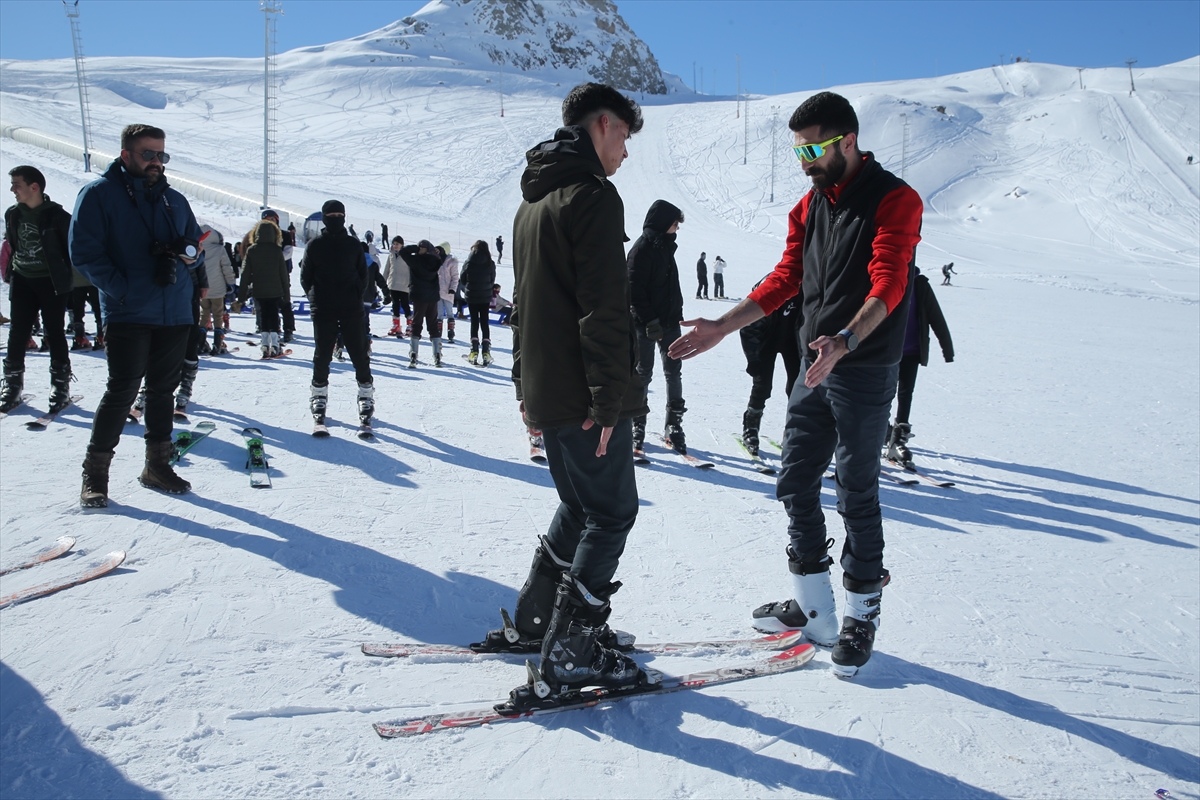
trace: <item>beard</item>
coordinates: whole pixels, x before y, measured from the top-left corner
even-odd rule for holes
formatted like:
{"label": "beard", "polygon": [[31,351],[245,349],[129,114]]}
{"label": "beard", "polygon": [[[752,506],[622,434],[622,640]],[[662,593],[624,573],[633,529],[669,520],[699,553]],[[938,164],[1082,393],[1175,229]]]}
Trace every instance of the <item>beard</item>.
{"label": "beard", "polygon": [[162,167],[156,164],[154,164],[144,169],[142,177],[145,179],[147,186],[153,186],[162,176],[164,171]]}
{"label": "beard", "polygon": [[826,190],[831,188],[839,182],[846,171],[847,161],[841,150],[835,149],[827,167],[812,167],[807,173],[817,190]]}

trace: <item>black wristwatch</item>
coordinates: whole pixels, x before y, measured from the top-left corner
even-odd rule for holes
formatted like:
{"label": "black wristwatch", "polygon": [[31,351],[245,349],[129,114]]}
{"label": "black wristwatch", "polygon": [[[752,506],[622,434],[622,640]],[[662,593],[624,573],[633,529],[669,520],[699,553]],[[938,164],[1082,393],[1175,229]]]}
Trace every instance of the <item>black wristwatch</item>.
{"label": "black wristwatch", "polygon": [[848,352],[852,352],[859,346],[859,337],[852,331],[848,329],[842,329],[837,335],[844,337]]}

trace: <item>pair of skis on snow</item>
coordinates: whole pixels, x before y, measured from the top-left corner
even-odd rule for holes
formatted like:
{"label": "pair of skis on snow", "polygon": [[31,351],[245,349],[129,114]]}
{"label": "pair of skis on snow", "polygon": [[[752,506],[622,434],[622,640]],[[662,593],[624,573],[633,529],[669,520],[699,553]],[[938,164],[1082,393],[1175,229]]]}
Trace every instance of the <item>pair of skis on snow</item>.
{"label": "pair of skis on snow", "polygon": [[[692,454],[680,451],[674,448],[669,439],[664,436],[656,442],[679,458],[685,465],[700,469],[710,469],[715,467],[715,462],[701,459]],[[644,448],[635,448],[632,453],[635,465],[644,466],[652,465],[653,461],[646,454]]]}
{"label": "pair of skis on snow", "polygon": [[[0,597],[0,608],[41,597],[90,581],[116,569],[126,559],[126,551],[116,550],[63,578],[52,579]],[[69,536],[62,536],[57,539],[53,545],[27,558],[14,566],[0,570],[0,575],[5,575],[34,567],[56,559],[67,554],[75,546],[76,538]]]}
{"label": "pair of skis on snow", "polygon": [[[953,481],[938,479],[919,470],[914,466],[910,465],[906,466],[897,462],[884,459],[884,463],[881,467],[880,476],[885,479],[902,486],[915,486],[923,482],[941,488],[950,488],[956,485]],[[777,452],[782,453],[782,445],[774,440],[766,439]],[[832,470],[826,473],[825,478],[831,480],[836,480],[836,475]],[[740,443],[742,438],[734,434]],[[773,470],[764,474],[775,474]]]}
{"label": "pair of skis on snow", "polygon": [[[248,427],[241,430],[247,449],[247,458],[246,467],[250,474],[251,488],[272,488],[269,473],[269,464],[265,456],[262,430],[255,427]],[[216,423],[204,421],[195,424],[192,428],[176,431],[173,437],[173,446],[170,463],[173,467],[190,451],[216,430]]]}
{"label": "pair of skis on snow", "polygon": [[[516,711],[502,701],[488,707],[374,723],[373,727],[382,738],[401,738],[439,731],[478,726],[585,708],[635,697],[643,697],[696,689],[792,671],[804,666],[815,656],[814,646],[803,641],[801,630],[748,639],[648,644],[635,647],[628,652],[662,655],[689,655],[708,651],[727,652],[745,651],[773,653],[764,660],[733,664],[678,676],[667,676],[655,670],[644,670],[649,681],[638,685],[613,689],[597,688],[568,691],[537,708]],[[479,656],[468,647],[422,644],[363,644],[363,654],[384,657],[403,657],[427,655]],[[536,668],[527,660],[526,667],[531,676],[536,674]]]}

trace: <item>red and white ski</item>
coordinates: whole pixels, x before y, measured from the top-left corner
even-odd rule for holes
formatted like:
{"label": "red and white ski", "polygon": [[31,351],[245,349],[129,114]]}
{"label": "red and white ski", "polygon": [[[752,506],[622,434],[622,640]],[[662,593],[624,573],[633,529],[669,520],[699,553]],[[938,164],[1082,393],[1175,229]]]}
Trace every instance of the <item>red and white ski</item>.
{"label": "red and white ski", "polygon": [[0,575],[5,575],[35,566],[42,563],[55,559],[66,553],[74,546],[76,539],[70,536],[62,536],[57,539],[53,545],[29,557],[17,565],[0,570]]}
{"label": "red and white ski", "polygon": [[[651,684],[620,689],[594,689],[571,692],[564,696],[554,705],[507,715],[491,707],[376,723],[372,726],[382,738],[396,738],[518,720],[565,711],[581,709],[634,697],[665,694],[683,690],[692,690],[797,670],[812,659],[816,652],[813,644],[805,643],[774,655],[763,661],[712,669],[674,677],[663,676],[655,671],[647,670],[658,681]],[[503,701],[496,706],[505,706]]]}
{"label": "red and white ski", "polygon": [[[751,638],[684,642],[672,642],[637,644],[628,652],[662,655],[690,653],[694,651],[716,650],[778,651],[787,649],[801,642],[803,638],[803,631],[798,630]],[[520,655],[529,656],[529,652],[521,653],[498,652],[494,653],[478,653],[465,646],[453,645],[410,643],[365,643],[360,647],[365,655],[390,658],[427,655],[478,656],[507,655]]]}
{"label": "red and white ski", "polygon": [[0,597],[0,608],[48,595],[92,580],[108,573],[117,568],[126,559],[126,552],[118,550],[108,554],[100,560],[92,563],[79,572],[66,578],[52,580]]}

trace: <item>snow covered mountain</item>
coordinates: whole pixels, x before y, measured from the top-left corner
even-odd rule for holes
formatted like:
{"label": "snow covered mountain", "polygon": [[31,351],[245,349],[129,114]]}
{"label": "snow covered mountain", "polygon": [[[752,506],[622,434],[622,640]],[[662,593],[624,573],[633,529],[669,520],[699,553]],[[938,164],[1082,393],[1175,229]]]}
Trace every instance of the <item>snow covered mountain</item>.
{"label": "snow covered mountain", "polygon": [[630,29],[611,0],[433,0],[415,14],[365,35],[324,47],[304,48],[297,52],[328,54],[336,64],[425,65],[462,68],[496,74],[499,82],[503,71],[514,71],[556,83],[591,81],[608,83],[626,91],[663,94],[669,91],[662,72],[646,44]]}

